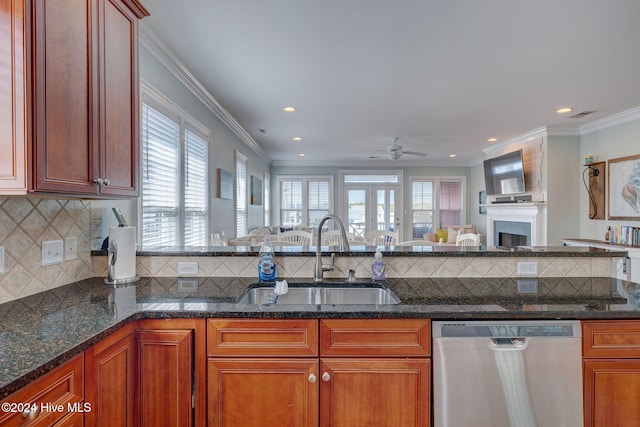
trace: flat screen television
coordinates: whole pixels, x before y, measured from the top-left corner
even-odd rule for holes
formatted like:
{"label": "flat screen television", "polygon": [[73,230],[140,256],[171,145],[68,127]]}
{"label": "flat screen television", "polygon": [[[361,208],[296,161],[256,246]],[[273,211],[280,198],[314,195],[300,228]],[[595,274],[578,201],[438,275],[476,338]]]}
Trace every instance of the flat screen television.
{"label": "flat screen television", "polygon": [[487,195],[507,195],[524,193],[526,191],[522,150],[520,150],[505,154],[501,156],[484,161],[484,170],[486,189]]}

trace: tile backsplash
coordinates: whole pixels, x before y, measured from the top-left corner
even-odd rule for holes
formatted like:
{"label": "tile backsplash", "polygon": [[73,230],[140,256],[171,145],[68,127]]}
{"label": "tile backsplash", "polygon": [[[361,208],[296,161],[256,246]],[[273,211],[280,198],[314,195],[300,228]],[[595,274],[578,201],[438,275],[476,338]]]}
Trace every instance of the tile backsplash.
{"label": "tile backsplash", "polygon": [[[22,196],[20,197],[0,197],[0,246],[4,246],[5,254],[5,273],[0,275],[0,303],[12,300],[33,294],[92,276],[90,237],[91,202],[84,200],[71,200],[35,197],[36,196]],[[77,237],[77,259],[43,267],[41,258],[41,241],[54,240],[63,240],[68,237]]]}

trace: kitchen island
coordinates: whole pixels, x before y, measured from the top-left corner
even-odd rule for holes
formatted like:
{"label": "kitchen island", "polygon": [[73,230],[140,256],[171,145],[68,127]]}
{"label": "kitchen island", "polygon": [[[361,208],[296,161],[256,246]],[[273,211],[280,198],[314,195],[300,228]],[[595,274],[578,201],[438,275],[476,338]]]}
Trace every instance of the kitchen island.
{"label": "kitchen island", "polygon": [[98,342],[129,323],[139,319],[203,318],[312,319],[395,319],[420,318],[436,320],[477,319],[640,319],[640,284],[607,277],[513,278],[451,278],[389,279],[384,283],[400,298],[400,303],[393,305],[265,305],[237,304],[237,299],[257,280],[252,278],[156,278],[141,278],[138,283],[116,287],[105,285],[102,278],[87,279],[35,295],[0,305],[0,398],[4,397]]}

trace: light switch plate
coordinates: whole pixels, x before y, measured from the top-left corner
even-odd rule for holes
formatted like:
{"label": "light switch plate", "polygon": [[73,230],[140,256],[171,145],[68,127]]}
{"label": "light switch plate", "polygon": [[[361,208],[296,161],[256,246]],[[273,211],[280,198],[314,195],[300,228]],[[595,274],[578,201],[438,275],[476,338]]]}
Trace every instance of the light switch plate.
{"label": "light switch plate", "polygon": [[4,274],[4,254],[5,256],[4,250],[4,246],[0,246],[0,274]]}
{"label": "light switch plate", "polygon": [[77,238],[75,237],[69,237],[64,239],[64,256],[65,260],[70,260],[77,259]]}
{"label": "light switch plate", "polygon": [[179,262],[177,263],[178,271],[178,275],[179,277],[190,276],[197,276],[198,274],[198,262]]}
{"label": "light switch plate", "polygon": [[517,276],[538,276],[538,262],[517,262]]}
{"label": "light switch plate", "polygon": [[52,241],[42,241],[42,266],[44,266],[62,263],[63,259],[63,240],[54,240]]}

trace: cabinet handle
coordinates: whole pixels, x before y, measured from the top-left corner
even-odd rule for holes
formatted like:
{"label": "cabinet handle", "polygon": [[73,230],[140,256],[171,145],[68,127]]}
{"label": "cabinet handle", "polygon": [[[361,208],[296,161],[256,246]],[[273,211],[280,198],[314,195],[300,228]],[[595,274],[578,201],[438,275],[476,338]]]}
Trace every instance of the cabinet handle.
{"label": "cabinet handle", "polygon": [[93,183],[98,185],[99,186],[103,186],[104,184],[104,180],[101,178],[95,178],[93,181]]}
{"label": "cabinet handle", "polygon": [[326,382],[330,380],[330,378],[331,378],[329,373],[328,372],[324,372],[322,376],[322,380]]}
{"label": "cabinet handle", "polygon": [[23,411],[22,416],[24,418],[28,418],[29,420],[33,420],[39,415],[40,409],[38,405],[34,403],[34,404]]}
{"label": "cabinet handle", "polygon": [[317,379],[315,375],[316,374],[311,373],[308,378],[308,381],[311,383],[315,383]]}
{"label": "cabinet handle", "polygon": [[106,186],[110,185],[110,180],[107,178],[106,177],[103,181],[105,187]]}

